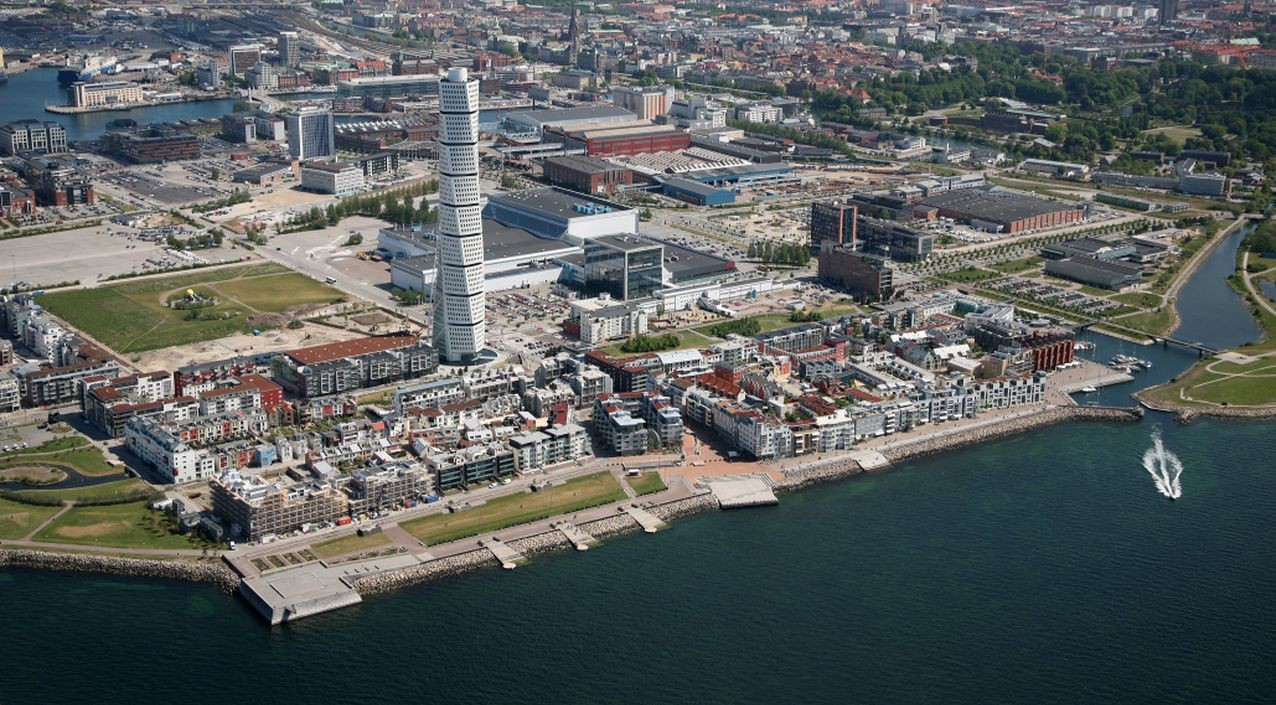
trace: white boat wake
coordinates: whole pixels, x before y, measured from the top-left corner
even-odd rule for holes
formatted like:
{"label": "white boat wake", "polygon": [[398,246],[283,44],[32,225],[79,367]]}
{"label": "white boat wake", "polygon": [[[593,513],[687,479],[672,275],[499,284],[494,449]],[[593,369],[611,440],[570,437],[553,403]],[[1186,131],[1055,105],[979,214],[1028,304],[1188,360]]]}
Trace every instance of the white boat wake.
{"label": "white boat wake", "polygon": [[1152,434],[1153,446],[1146,451],[1143,456],[1143,466],[1154,479],[1157,490],[1163,495],[1172,500],[1176,500],[1182,496],[1181,476],[1184,467],[1177,455],[1164,449],[1159,429],[1155,429]]}

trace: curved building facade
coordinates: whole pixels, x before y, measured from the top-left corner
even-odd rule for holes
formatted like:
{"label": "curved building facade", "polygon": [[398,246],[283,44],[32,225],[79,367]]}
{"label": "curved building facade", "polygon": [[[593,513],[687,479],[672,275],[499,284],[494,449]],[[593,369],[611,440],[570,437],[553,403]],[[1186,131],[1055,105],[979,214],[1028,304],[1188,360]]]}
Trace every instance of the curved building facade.
{"label": "curved building facade", "polygon": [[476,361],[486,341],[485,320],[484,260],[478,153],[479,85],[464,68],[452,68],[439,84],[440,98],[439,164],[438,276],[433,323],[433,340],[443,362],[466,364]]}

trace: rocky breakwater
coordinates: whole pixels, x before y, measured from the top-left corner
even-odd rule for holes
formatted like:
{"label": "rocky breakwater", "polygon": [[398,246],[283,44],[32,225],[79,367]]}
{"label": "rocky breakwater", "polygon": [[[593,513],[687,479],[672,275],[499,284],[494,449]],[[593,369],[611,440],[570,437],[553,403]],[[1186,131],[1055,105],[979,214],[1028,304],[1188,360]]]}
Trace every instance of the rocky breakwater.
{"label": "rocky breakwater", "polygon": [[[433,560],[408,568],[356,578],[350,584],[364,597],[420,583],[425,583],[482,569],[499,567],[500,563],[488,549],[478,549],[460,554]],[[505,541],[506,546],[527,558],[551,552],[572,550],[574,545],[557,529]],[[703,494],[652,506],[646,509],[665,522],[696,513],[717,509],[717,504],[710,493]],[[636,519],[618,511],[615,515],[579,524],[578,528],[599,540],[642,531]]]}
{"label": "rocky breakwater", "polygon": [[459,575],[484,568],[499,567],[500,563],[488,549],[478,549],[463,553],[428,561],[408,568],[360,577],[352,580],[351,585],[364,597],[386,592],[415,584],[429,582],[451,576]]}
{"label": "rocky breakwater", "polygon": [[1219,406],[1218,407],[1161,409],[1174,412],[1176,423],[1187,424],[1199,417],[1241,420],[1264,420],[1276,418],[1276,407],[1243,407]]}
{"label": "rocky breakwater", "polygon": [[234,592],[239,584],[239,578],[229,567],[219,560],[160,560],[119,557],[105,555],[66,553],[14,549],[0,549],[0,567],[14,567],[74,572],[100,573],[132,577],[156,578],[210,583],[229,594]]}
{"label": "rocky breakwater", "polygon": [[792,492],[822,483],[840,479],[864,472],[858,461],[849,457],[840,457],[809,465],[805,465],[795,469],[785,471],[783,479],[773,482],[771,488],[776,492]]}
{"label": "rocky breakwater", "polygon": [[877,449],[892,465],[904,460],[943,452],[991,441],[1060,423],[1072,421],[1093,421],[1124,422],[1137,421],[1142,418],[1142,409],[1138,407],[1061,406],[1045,408],[1038,412],[963,429],[944,432],[938,429],[933,433],[881,447]]}

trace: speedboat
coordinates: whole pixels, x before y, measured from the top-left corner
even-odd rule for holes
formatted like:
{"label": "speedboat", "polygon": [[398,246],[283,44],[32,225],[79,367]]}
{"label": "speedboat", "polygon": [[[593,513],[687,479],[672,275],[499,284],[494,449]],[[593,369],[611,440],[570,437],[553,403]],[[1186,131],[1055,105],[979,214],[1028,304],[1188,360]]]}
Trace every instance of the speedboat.
{"label": "speedboat", "polygon": [[1088,385],[1081,388],[1080,391],[1084,393],[1089,394],[1094,393],[1098,391],[1098,389],[1092,385]]}

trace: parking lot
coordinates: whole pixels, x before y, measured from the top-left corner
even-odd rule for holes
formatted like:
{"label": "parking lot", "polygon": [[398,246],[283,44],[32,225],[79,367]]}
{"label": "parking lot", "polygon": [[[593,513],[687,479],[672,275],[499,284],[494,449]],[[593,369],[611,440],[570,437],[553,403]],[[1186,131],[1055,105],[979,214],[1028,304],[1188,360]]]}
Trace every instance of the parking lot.
{"label": "parking lot", "polygon": [[[155,271],[162,268],[158,263],[167,259],[174,266],[189,263],[165,252],[163,242],[148,242],[138,237],[138,229],[109,224],[8,240],[0,258],[0,281],[8,283],[22,281],[37,285],[50,285],[78,280],[84,286],[96,286],[103,278],[132,272]],[[243,255],[222,247],[195,252],[197,256],[208,261],[231,259]]]}

